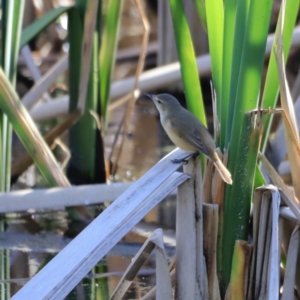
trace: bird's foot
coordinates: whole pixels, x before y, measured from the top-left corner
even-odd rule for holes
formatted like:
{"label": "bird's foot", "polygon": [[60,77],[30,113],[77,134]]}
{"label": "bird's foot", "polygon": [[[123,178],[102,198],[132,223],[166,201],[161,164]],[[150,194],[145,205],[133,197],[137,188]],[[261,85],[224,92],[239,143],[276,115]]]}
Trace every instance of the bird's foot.
{"label": "bird's foot", "polygon": [[176,159],[170,160],[174,163],[183,163],[185,165],[187,164],[189,159],[192,157],[194,157],[198,155],[199,154],[197,151],[196,153],[192,153],[185,157],[181,159]]}
{"label": "bird's foot", "polygon": [[183,163],[185,166],[188,162],[188,160],[186,159],[175,159],[171,160],[172,162],[178,164],[179,163]]}

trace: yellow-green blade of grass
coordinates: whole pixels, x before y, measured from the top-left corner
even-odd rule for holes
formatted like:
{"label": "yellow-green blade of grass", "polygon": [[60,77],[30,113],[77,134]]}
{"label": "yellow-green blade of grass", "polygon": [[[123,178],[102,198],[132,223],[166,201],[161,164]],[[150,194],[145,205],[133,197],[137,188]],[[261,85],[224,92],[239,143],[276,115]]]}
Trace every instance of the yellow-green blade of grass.
{"label": "yellow-green blade of grass", "polygon": [[[276,106],[278,95],[279,85],[275,55],[273,51],[272,51],[268,67],[266,79],[262,99],[262,108],[275,108]],[[290,47],[291,40],[298,13],[299,6],[300,0],[289,0],[286,4],[285,15],[288,16],[284,18],[283,39],[283,50],[285,61],[287,60],[288,55]],[[263,133],[262,146],[261,151],[264,152],[267,142],[270,130],[272,120],[273,118],[271,113],[270,115]],[[278,23],[276,30],[278,32],[279,25]]]}
{"label": "yellow-green blade of grass", "polygon": [[109,0],[108,5],[106,19],[105,23],[103,27],[103,33],[101,43],[99,65],[100,76],[99,78],[100,88],[101,110],[101,115],[104,121],[109,98],[110,87],[112,74],[115,62],[115,55],[117,46],[119,26],[121,17],[121,13],[123,6],[123,0]]}
{"label": "yellow-green blade of grass", "polygon": [[253,188],[255,189],[262,186],[266,185],[266,182],[264,177],[262,173],[258,164],[257,163],[256,168],[254,181],[254,185]]}
{"label": "yellow-green blade of grass", "polygon": [[17,68],[17,61],[19,53],[19,46],[21,34],[21,29],[23,18],[25,0],[19,1],[8,1],[8,18],[6,26],[6,38],[4,41],[5,52],[4,69],[5,73],[8,77],[11,83],[15,85],[16,74]]}
{"label": "yellow-green blade of grass", "polygon": [[70,186],[69,182],[58,165],[51,151],[41,136],[29,114],[20,101],[12,86],[5,75],[2,69],[0,69],[0,109],[5,113],[26,149],[33,158],[37,166],[46,180],[48,181],[51,186]]}
{"label": "yellow-green blade of grass", "polygon": [[[206,12],[208,32],[209,49],[211,58],[211,64],[213,83],[214,88],[216,92],[217,105],[218,115],[220,121],[220,114],[222,90],[222,76],[223,42],[224,13],[223,0],[211,0],[206,2]],[[223,125],[221,122],[221,127]]]}
{"label": "yellow-green blade of grass", "polygon": [[[233,118],[234,116],[236,101],[242,102],[243,100],[236,98],[236,93],[238,88],[240,72],[243,72],[241,65],[244,43],[245,34],[249,9],[250,0],[244,1],[237,1],[236,19],[234,31],[234,39],[232,53],[231,65],[227,64],[227,67],[230,68],[230,73],[229,77],[225,77],[228,71],[225,66],[223,71],[224,89],[224,103],[222,103],[222,122],[226,121],[226,128],[223,127],[221,131],[222,142],[226,148],[230,142],[232,131]],[[227,58],[223,57],[224,63],[226,62]],[[228,90],[229,87],[229,94],[225,94]]]}
{"label": "yellow-green blade of grass", "polygon": [[221,149],[229,145],[225,145],[225,139],[227,123],[228,105],[229,99],[229,95],[231,72],[232,62],[233,56],[234,34],[236,13],[237,5],[237,0],[227,0],[224,4],[224,20],[223,39],[222,78],[222,88],[221,90],[222,94],[218,101],[218,114],[221,126],[219,142]]}
{"label": "yellow-green blade of grass", "polygon": [[[6,166],[6,155],[7,133],[7,128],[8,123],[7,118],[0,110],[0,191],[2,192],[6,191],[5,186],[6,177],[7,173]],[[1,8],[2,12],[1,19],[1,66],[3,69],[5,65],[11,65],[5,61],[5,54],[7,47],[8,43],[6,43],[6,38],[8,34],[7,28],[11,24],[8,22],[9,10],[9,2],[6,0],[1,1]],[[10,174],[10,169],[9,172]]]}
{"label": "yellow-green blade of grass", "polygon": [[184,10],[183,5],[181,0],[169,0],[170,5],[177,50],[178,55],[179,59],[182,78],[186,100],[188,109],[206,126],[206,119],[201,88],[199,78],[195,57],[195,54],[190,32]]}
{"label": "yellow-green blade of grass", "polygon": [[[4,35],[6,37],[3,41],[3,69],[5,74],[14,87],[16,78],[18,57],[19,53],[19,46],[21,34],[21,29],[24,11],[25,0],[18,1],[14,0],[12,1],[5,1],[4,5],[5,9],[2,13],[6,15],[5,17],[6,23],[4,29],[6,31]],[[1,170],[0,191],[6,191],[10,190],[11,158],[12,129],[5,115],[1,112],[1,157],[0,168]]]}
{"label": "yellow-green blade of grass", "polygon": [[68,11],[71,7],[72,6],[68,7],[59,7],[52,10],[45,14],[45,15],[28,26],[23,30],[20,43],[20,48],[24,47],[28,42],[53,22],[64,13]]}

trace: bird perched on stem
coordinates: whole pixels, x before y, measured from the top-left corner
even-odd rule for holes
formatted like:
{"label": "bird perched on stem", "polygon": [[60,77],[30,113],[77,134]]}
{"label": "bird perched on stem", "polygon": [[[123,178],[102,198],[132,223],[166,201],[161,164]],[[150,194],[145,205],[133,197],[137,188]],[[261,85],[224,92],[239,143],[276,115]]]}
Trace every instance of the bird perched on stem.
{"label": "bird perched on stem", "polygon": [[174,163],[178,163],[185,161],[196,153],[202,152],[213,162],[221,177],[227,184],[232,184],[231,174],[221,161],[217,151],[215,142],[205,126],[191,113],[180,105],[180,104],[176,98],[169,94],[163,94],[155,95],[146,93],[145,95],[151,98],[154,102],[160,114],[160,121],[168,136],[175,145],[181,149],[192,153],[183,159],[173,160]]}

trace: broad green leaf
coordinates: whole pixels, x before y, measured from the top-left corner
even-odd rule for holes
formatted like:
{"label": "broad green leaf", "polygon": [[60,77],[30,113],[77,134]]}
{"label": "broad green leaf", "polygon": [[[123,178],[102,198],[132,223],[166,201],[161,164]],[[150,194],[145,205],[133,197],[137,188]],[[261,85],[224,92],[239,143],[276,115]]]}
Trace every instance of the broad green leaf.
{"label": "broad green leaf", "polygon": [[[237,239],[245,239],[247,236],[249,212],[253,188],[254,175],[256,163],[258,141],[253,136],[249,134],[249,127],[248,118],[245,113],[256,108],[258,103],[262,73],[266,42],[268,33],[273,1],[262,2],[259,0],[252,0],[250,4],[245,33],[239,73],[237,80],[233,83],[237,85],[236,94],[234,98],[230,98],[230,102],[234,100],[234,110],[232,119],[228,115],[228,120],[232,120],[228,167],[233,176],[233,183],[232,187],[226,186],[225,196],[224,219],[223,251],[222,260],[222,277],[226,286],[229,282],[230,278],[232,256],[234,244]],[[236,27],[241,25],[236,21]]]}
{"label": "broad green leaf", "polygon": [[245,240],[247,239],[249,219],[250,215],[250,208],[253,191],[254,178],[256,169],[256,164],[258,153],[260,130],[259,128],[253,129],[252,125],[253,121],[250,116],[245,115],[241,129],[242,134],[238,145],[238,150],[236,160],[236,166],[233,175],[233,185],[231,191],[230,198],[227,198],[227,192],[225,195],[225,207],[223,240],[222,265],[222,278],[225,283],[225,287],[229,283],[230,277],[233,248],[235,241],[240,239]]}

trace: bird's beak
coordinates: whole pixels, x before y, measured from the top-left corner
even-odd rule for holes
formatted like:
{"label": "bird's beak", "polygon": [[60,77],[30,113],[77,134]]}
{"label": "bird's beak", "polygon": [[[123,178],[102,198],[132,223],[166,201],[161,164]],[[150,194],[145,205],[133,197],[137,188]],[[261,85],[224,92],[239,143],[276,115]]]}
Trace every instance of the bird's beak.
{"label": "bird's beak", "polygon": [[145,93],[143,94],[151,99],[154,100],[155,95],[148,93]]}

